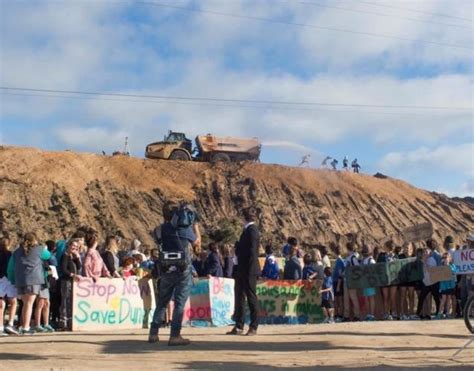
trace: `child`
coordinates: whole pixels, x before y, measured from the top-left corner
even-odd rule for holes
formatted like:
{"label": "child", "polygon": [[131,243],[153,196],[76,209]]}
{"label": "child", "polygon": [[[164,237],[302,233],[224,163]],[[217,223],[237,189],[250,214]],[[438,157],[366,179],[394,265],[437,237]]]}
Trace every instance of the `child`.
{"label": "child", "polygon": [[[15,335],[19,335],[18,331],[14,326],[14,322],[17,306],[17,289],[7,277],[7,269],[9,260],[12,254],[10,250],[11,244],[11,240],[7,232],[5,232],[0,240],[0,320],[1,318],[0,327],[0,337],[8,334]],[[4,327],[4,312],[7,305],[9,309],[9,318],[8,325]]]}
{"label": "child", "polygon": [[262,272],[262,278],[270,280],[278,280],[280,275],[280,270],[278,264],[274,255],[274,247],[270,244],[265,247],[265,249],[266,257],[264,266]]}
{"label": "child", "polygon": [[322,288],[319,292],[322,296],[321,306],[323,309],[325,317],[324,323],[334,323],[334,295],[333,290],[332,271],[330,267],[326,267],[324,270],[324,275],[325,275]]}
{"label": "child", "polygon": [[344,286],[343,278],[345,267],[345,262],[341,255],[341,247],[338,245],[334,245],[333,250],[336,257],[335,267],[333,273],[333,283],[335,291],[335,318],[336,322],[340,322],[343,318],[344,302],[343,304]]}
{"label": "child", "polygon": [[128,278],[134,276],[134,262],[135,262],[134,258],[130,257],[126,258],[125,258],[122,264],[122,274],[123,278]]}
{"label": "child", "polygon": [[[374,312],[375,314],[375,300],[376,290],[373,286],[369,288],[363,288],[363,297],[367,298],[368,304],[368,311],[366,317],[366,321],[374,321],[375,319]],[[361,252],[363,257],[362,265],[367,265],[376,264],[375,260],[372,255],[372,252],[369,246],[364,245]]]}
{"label": "child", "polygon": [[[309,254],[305,254],[303,258],[304,265],[302,273],[302,279],[305,280],[312,280],[316,278],[317,277],[317,273],[313,265],[313,261],[311,255]],[[323,278],[321,277],[320,277],[318,278]]]}
{"label": "child", "polygon": [[[440,312],[437,317],[438,319],[443,318],[452,318],[456,313],[456,305],[457,303],[455,293],[456,283],[456,266],[452,262],[452,256],[447,252],[442,255],[442,265],[446,265],[450,267],[452,274],[451,280],[443,281],[440,282],[440,293],[441,295]],[[449,315],[449,302],[451,301],[452,312]]]}

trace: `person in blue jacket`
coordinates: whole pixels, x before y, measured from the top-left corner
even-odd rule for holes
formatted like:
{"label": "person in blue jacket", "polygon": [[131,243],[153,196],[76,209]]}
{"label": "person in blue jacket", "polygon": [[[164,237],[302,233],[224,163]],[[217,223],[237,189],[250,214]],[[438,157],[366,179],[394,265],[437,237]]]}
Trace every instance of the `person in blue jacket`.
{"label": "person in blue jacket", "polygon": [[217,244],[211,242],[208,246],[209,253],[205,262],[205,268],[207,276],[218,277],[223,277],[223,266],[222,261]]}
{"label": "person in blue jacket", "polygon": [[280,276],[280,271],[278,263],[274,255],[274,247],[270,244],[265,247],[265,251],[266,255],[264,266],[262,272],[262,278],[270,280],[278,280]]}

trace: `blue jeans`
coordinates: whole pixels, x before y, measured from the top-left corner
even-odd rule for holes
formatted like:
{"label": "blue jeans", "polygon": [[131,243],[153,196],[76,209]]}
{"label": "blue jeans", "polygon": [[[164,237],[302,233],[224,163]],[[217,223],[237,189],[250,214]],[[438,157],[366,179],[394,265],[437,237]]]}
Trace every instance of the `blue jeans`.
{"label": "blue jeans", "polygon": [[184,272],[176,271],[162,274],[160,278],[158,299],[150,328],[150,335],[157,335],[159,330],[163,323],[167,307],[172,297],[174,297],[174,307],[171,325],[171,330],[170,337],[175,337],[180,335],[185,303],[189,297],[192,285],[192,271],[190,265]]}

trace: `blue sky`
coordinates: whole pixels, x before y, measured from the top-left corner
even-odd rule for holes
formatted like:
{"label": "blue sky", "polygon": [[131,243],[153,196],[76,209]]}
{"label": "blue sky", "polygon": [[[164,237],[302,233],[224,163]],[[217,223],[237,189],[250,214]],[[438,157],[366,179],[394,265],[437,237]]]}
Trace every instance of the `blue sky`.
{"label": "blue sky", "polygon": [[[471,1],[379,1],[379,8],[356,1],[233,0],[171,1],[154,2],[203,11],[197,12],[131,1],[72,0],[68,1],[1,1],[1,85],[10,87],[152,95],[276,101],[313,102],[391,106],[413,106],[446,107],[451,109],[420,109],[335,106],[331,107],[246,104],[180,104],[170,101],[112,98],[72,99],[61,94],[38,96],[0,95],[1,143],[57,150],[69,149],[96,152],[121,149],[125,135],[129,137],[132,155],[142,156],[146,144],[161,138],[169,128],[184,131],[191,137],[210,132],[220,135],[259,136],[263,143],[262,162],[296,165],[304,154],[311,153],[311,165],[317,168],[324,156],[358,158],[364,172],[372,174],[378,171],[407,181],[421,188],[461,196],[474,194],[474,112],[455,108],[473,106],[473,27]],[[331,8],[324,5],[384,14],[380,16]],[[273,22],[215,14],[211,12],[269,19]],[[382,7],[395,4],[402,9],[418,10],[425,13]],[[354,31],[394,37],[378,37],[358,34]],[[321,29],[325,27],[351,31],[339,32]],[[303,23],[306,27],[274,22]],[[429,14],[446,14],[452,17],[433,16]],[[429,42],[453,45],[435,45]]]}

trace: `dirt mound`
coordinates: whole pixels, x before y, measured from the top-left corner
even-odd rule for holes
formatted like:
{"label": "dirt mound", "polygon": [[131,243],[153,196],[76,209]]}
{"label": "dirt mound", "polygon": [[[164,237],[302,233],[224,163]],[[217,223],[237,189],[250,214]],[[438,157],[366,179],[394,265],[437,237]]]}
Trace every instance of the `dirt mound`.
{"label": "dirt mound", "polygon": [[127,239],[138,238],[151,245],[150,231],[161,221],[161,206],[168,198],[191,200],[200,212],[206,232],[214,231],[233,218],[238,218],[243,207],[254,204],[260,211],[260,222],[265,238],[281,241],[288,235],[294,235],[308,244],[325,243],[333,241],[345,242],[349,238],[368,241],[380,241],[392,237],[397,240],[404,228],[431,221],[438,239],[449,233],[460,238],[474,229],[474,207],[466,202],[454,201],[442,195],[417,189],[402,181],[390,178],[382,179],[368,175],[247,163],[235,164],[218,164],[149,160],[120,156],[110,157],[84,153],[62,152],[48,152],[27,148],[1,147],[0,155],[0,228],[17,234],[34,229],[43,238],[59,238],[67,235],[79,225],[88,224],[105,234],[121,230]]}

